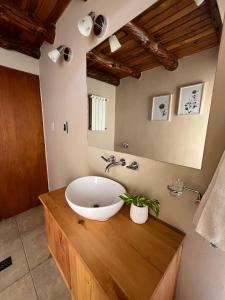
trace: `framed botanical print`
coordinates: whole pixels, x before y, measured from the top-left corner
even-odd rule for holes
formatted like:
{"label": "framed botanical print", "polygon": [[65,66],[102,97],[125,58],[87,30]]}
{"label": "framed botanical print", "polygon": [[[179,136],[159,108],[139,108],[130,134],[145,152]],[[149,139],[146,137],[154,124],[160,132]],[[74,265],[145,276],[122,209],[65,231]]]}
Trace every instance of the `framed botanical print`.
{"label": "framed botanical print", "polygon": [[192,85],[183,87],[180,88],[179,104],[178,109],[178,115],[191,115],[200,114],[201,105],[204,83],[200,83]]}
{"label": "framed botanical print", "polygon": [[170,109],[171,95],[161,95],[163,96],[159,96],[153,97],[152,107],[151,120],[154,121],[168,121],[170,116]]}

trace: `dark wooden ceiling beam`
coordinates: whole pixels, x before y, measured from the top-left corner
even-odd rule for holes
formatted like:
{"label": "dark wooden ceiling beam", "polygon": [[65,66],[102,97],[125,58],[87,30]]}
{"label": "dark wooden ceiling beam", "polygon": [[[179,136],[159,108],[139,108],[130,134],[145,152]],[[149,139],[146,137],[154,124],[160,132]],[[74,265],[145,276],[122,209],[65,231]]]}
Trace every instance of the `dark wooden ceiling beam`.
{"label": "dark wooden ceiling beam", "polygon": [[39,47],[35,47],[24,42],[18,41],[15,39],[10,38],[0,34],[0,47],[11,50],[17,51],[35,58],[40,58],[40,51]]}
{"label": "dark wooden ceiling beam", "polygon": [[148,51],[155,56],[156,60],[161,64],[168,70],[172,71],[176,69],[178,66],[178,61],[175,55],[174,55],[162,47],[159,42],[144,29],[133,22],[128,22],[123,28],[123,30],[129,34],[137,41]]}
{"label": "dark wooden ceiling beam", "polygon": [[112,85],[117,86],[120,84],[120,79],[110,74],[108,74],[104,72],[90,68],[88,68],[87,71],[87,76],[94,79],[105,82]]}
{"label": "dark wooden ceiling beam", "polygon": [[126,66],[115,60],[107,56],[100,53],[96,53],[92,51],[91,51],[87,53],[87,59],[94,62],[103,67],[107,69],[112,71],[121,72],[127,74],[127,76],[131,76],[138,79],[141,75],[141,73],[131,68]]}
{"label": "dark wooden ceiling beam", "polygon": [[[68,5],[71,1],[71,0],[60,0],[56,1],[55,0],[55,4],[53,9],[47,19],[47,21],[49,21],[54,24],[55,24],[62,14]],[[49,5],[52,5],[53,2],[48,0],[44,2],[49,2]]]}
{"label": "dark wooden ceiling beam", "polygon": [[218,5],[217,0],[205,0],[206,6],[207,4],[208,12],[212,20],[212,23],[216,31],[219,38],[221,38],[223,23],[222,25],[222,21]]}
{"label": "dark wooden ceiling beam", "polygon": [[43,41],[45,40],[50,43],[53,43],[55,38],[55,25],[51,24],[47,24],[43,23],[40,19],[29,14],[23,10],[16,6],[11,3],[9,5],[8,1],[2,0],[0,0],[0,20],[5,21],[33,34],[37,33],[43,35]]}

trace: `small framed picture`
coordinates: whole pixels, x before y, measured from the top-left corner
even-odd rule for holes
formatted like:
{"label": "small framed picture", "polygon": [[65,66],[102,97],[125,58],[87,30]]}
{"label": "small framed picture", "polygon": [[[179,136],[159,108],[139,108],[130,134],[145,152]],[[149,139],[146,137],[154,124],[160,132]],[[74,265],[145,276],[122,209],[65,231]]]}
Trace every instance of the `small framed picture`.
{"label": "small framed picture", "polygon": [[163,96],[159,96],[153,97],[152,107],[151,120],[154,121],[168,121],[170,116],[170,109],[171,95],[161,95]]}
{"label": "small framed picture", "polygon": [[201,105],[204,83],[198,83],[198,84],[182,87],[180,89],[179,103],[178,110],[178,115],[189,115],[200,114]]}

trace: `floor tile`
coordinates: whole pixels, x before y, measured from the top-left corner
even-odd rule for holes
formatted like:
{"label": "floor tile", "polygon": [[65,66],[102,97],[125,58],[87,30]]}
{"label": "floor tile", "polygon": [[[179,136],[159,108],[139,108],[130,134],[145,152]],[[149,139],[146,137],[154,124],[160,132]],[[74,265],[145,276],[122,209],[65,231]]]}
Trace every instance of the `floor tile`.
{"label": "floor tile", "polygon": [[34,288],[32,280],[30,274],[26,275],[22,278],[6,289],[2,292],[0,292],[0,300],[37,300],[37,297]]}
{"label": "floor tile", "polygon": [[44,220],[43,209],[42,205],[40,205],[36,207],[17,215],[16,218],[17,223],[19,228],[20,233],[23,234],[40,226],[44,224]]}
{"label": "floor tile", "polygon": [[17,239],[19,236],[17,224],[14,217],[12,218],[5,219],[1,221],[0,222],[0,245],[4,243],[6,243],[11,240]]}
{"label": "floor tile", "polygon": [[5,269],[0,272],[0,291],[8,287],[17,280],[23,277],[29,271],[25,255],[21,240],[20,239],[16,239],[12,241],[7,242],[9,243],[0,244],[0,261],[10,256],[12,257],[12,265]]}
{"label": "floor tile", "polygon": [[48,248],[44,225],[39,227],[22,235],[22,239],[25,251],[30,269],[34,268],[49,258],[50,254]]}
{"label": "floor tile", "polygon": [[71,299],[70,294],[65,284],[54,263],[52,258],[46,261],[33,270],[31,271],[35,287],[38,295],[38,299],[41,300],[67,300]]}

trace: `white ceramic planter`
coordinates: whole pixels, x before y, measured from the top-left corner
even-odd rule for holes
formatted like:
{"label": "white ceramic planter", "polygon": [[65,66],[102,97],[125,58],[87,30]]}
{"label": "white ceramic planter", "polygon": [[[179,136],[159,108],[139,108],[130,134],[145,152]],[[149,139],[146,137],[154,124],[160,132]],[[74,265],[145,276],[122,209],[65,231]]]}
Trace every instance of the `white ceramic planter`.
{"label": "white ceramic planter", "polygon": [[133,204],[131,204],[130,213],[130,217],[132,221],[138,224],[144,224],[148,219],[148,207],[138,207]]}

